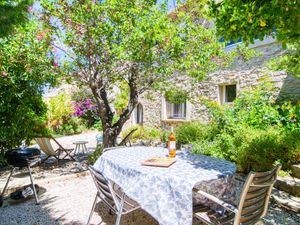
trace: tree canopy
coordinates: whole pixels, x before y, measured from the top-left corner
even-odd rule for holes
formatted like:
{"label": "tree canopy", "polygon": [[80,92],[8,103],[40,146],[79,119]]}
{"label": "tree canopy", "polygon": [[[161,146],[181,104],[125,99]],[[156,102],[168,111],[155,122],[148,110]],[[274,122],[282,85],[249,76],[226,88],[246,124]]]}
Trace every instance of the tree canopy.
{"label": "tree canopy", "polygon": [[270,0],[266,1],[254,0],[247,1],[239,0],[226,0],[220,1],[210,0],[209,2],[211,14],[215,19],[216,26],[220,37],[224,37],[226,41],[234,40],[236,41],[242,37],[243,43],[249,44],[254,42],[255,39],[263,39],[267,36],[271,36],[276,37],[278,41],[282,42],[285,49],[288,44],[289,54],[277,61],[282,67],[300,77],[300,16],[300,1],[296,0]]}
{"label": "tree canopy", "polygon": [[[156,4],[156,1],[141,0],[137,1],[117,0],[95,1],[86,0],[78,1],[44,1],[43,6],[48,19],[49,27],[58,38],[57,45],[68,57],[69,61],[65,63],[65,67],[74,80],[91,88],[98,107],[98,111],[104,131],[104,146],[116,145],[116,138],[138,102],[138,96],[147,90],[164,88],[175,73],[183,73],[201,79],[206,73],[226,64],[230,59],[218,42],[213,29],[208,29],[203,15],[193,10],[178,10],[171,15],[167,13],[166,4]],[[113,108],[114,94],[115,87],[122,89],[124,83],[128,86],[124,88],[128,93],[128,103],[119,116],[119,120],[113,124],[113,119],[115,112]]]}
{"label": "tree canopy", "polygon": [[42,96],[43,86],[47,84],[53,83],[55,76],[54,55],[50,53],[52,49],[49,44],[51,39],[47,31],[41,25],[34,22],[29,22],[14,30],[13,34],[0,38],[0,119],[1,123],[0,130],[0,151],[20,145],[22,140],[29,140],[36,135],[43,126],[46,113],[46,107],[42,100]]}
{"label": "tree canopy", "polygon": [[31,4],[32,6],[33,0],[0,0],[0,37],[3,37],[9,34],[14,30],[15,26],[21,26],[28,21],[28,11],[32,10],[30,9]]}

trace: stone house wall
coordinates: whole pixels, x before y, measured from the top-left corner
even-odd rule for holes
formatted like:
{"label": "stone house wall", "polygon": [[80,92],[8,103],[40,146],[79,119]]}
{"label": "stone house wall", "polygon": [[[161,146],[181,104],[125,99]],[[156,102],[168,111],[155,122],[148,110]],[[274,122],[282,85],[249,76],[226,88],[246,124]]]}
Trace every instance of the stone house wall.
{"label": "stone house wall", "polygon": [[[292,95],[299,99],[300,95],[300,79],[288,75],[283,71],[271,71],[266,72],[266,68],[265,63],[277,56],[282,52],[281,45],[273,40],[258,46],[251,46],[262,54],[246,62],[236,59],[234,65],[230,68],[225,70],[221,70],[208,75],[206,80],[197,83],[193,82],[193,86],[187,87],[191,89],[192,98],[191,101],[187,103],[187,116],[186,120],[168,120],[164,118],[164,106],[165,102],[162,93],[147,92],[138,98],[143,107],[143,125],[151,127],[162,128],[168,129],[171,126],[175,126],[185,121],[198,120],[204,122],[208,122],[209,118],[206,106],[201,103],[201,98],[204,98],[215,101],[220,103],[220,86],[232,84],[236,84],[237,94],[242,90],[251,86],[259,85],[264,77],[268,76],[270,81],[279,89],[277,95]],[[135,124],[133,112],[133,115],[127,123],[126,127],[130,126]],[[183,77],[179,77],[180,82],[176,83],[185,83],[183,82],[189,78]],[[184,85],[189,85],[189,81]]]}

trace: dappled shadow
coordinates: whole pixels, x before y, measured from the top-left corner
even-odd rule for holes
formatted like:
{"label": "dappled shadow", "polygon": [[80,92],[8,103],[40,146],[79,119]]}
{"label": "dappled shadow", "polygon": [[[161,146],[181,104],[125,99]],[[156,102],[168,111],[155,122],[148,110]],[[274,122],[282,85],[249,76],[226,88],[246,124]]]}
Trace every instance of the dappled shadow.
{"label": "dappled shadow", "polygon": [[[41,162],[32,167],[31,166],[33,176],[35,180],[46,179],[46,178],[57,177],[65,175],[80,173],[88,170],[88,166],[87,159],[90,154],[96,149],[94,148],[88,148],[88,152],[83,154],[84,153],[80,153],[73,156],[77,161],[73,161],[68,159],[59,160],[58,162],[55,158],[50,158],[46,161],[42,163]],[[27,179],[29,180],[27,168],[23,168],[19,169],[15,169],[12,179],[16,178],[15,182],[19,183],[24,181],[18,181],[17,179],[21,178],[27,181]],[[0,188],[5,185],[6,180],[11,172],[11,167],[7,166],[7,167],[0,169]],[[41,158],[45,157],[43,154]]]}
{"label": "dappled shadow", "polygon": [[[138,209],[138,210],[132,212],[121,217],[121,224],[124,225],[139,225],[143,224],[152,225],[158,225],[158,224],[155,219],[148,214],[143,210],[142,209]],[[98,214],[101,218],[103,220],[99,222],[99,224],[114,225],[116,220],[116,215],[112,213],[110,215],[110,213],[107,207],[102,202],[98,202],[96,206],[94,214]]]}
{"label": "dappled shadow", "polygon": [[44,225],[73,224],[83,224],[79,221],[73,221],[70,223],[64,223],[63,217],[57,218],[53,218],[49,212],[54,210],[49,206],[53,205],[55,201],[57,201],[58,197],[48,197],[44,196],[47,191],[45,187],[40,187],[39,200],[40,198],[40,206],[35,204],[34,196],[28,199],[18,200],[13,200],[6,197],[6,199],[3,206],[0,210],[1,210],[0,217],[1,225],[8,225],[15,224],[30,225],[35,224]]}
{"label": "dappled shadow", "polygon": [[215,171],[219,174],[217,178],[223,178],[229,175],[232,175],[235,171],[235,165],[232,163],[228,161],[219,158],[213,157],[197,154],[193,154],[189,152],[180,152],[177,154],[179,158],[183,160],[188,164],[193,166],[194,168],[204,170],[211,171]]}

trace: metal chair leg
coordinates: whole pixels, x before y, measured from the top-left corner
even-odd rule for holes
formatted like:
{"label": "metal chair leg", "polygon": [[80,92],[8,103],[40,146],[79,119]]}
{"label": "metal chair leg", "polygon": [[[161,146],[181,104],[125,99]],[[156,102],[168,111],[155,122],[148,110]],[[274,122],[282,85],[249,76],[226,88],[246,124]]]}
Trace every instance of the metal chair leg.
{"label": "metal chair leg", "polygon": [[7,181],[1,194],[1,196],[5,196],[4,195],[5,192],[11,177],[14,171],[15,167],[13,168],[12,169]]}
{"label": "metal chair leg", "polygon": [[121,220],[122,213],[118,212],[116,221],[115,225],[119,225]]}
{"label": "metal chair leg", "polygon": [[35,187],[32,176],[30,166],[26,167],[28,168],[30,178],[32,187],[34,192],[35,199],[36,203],[36,205],[39,205],[39,201],[37,195]]}
{"label": "metal chair leg", "polygon": [[97,193],[92,207],[87,223],[87,225],[91,224],[90,223],[90,221],[94,212],[95,207],[97,202],[98,195]]}
{"label": "metal chair leg", "polygon": [[122,212],[123,211],[124,199],[125,195],[123,194],[119,207],[117,207],[118,209],[118,211],[115,225],[119,225],[121,220]]}

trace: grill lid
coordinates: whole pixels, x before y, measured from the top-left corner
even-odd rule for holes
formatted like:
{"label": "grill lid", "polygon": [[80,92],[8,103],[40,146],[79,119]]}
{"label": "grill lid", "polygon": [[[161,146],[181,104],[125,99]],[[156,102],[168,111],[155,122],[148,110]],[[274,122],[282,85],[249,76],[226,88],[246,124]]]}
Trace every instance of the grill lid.
{"label": "grill lid", "polygon": [[5,153],[5,157],[8,163],[16,167],[25,167],[29,165],[41,155],[41,153],[39,149],[35,148],[18,148],[9,150]]}

